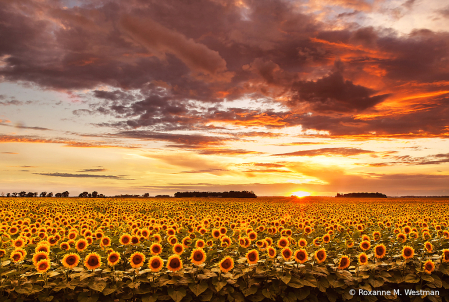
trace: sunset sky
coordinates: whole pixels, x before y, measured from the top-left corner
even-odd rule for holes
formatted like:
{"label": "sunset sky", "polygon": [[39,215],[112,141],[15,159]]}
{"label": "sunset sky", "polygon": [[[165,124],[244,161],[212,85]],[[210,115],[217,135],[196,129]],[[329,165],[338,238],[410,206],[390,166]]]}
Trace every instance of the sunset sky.
{"label": "sunset sky", "polygon": [[106,195],[125,194],[172,194],[178,191],[210,191],[253,190],[258,196],[289,195],[298,190],[316,195],[332,195],[351,192],[380,192],[390,195],[449,195],[449,3],[441,0],[312,0],[308,1],[280,0],[194,0],[190,1],[152,0],[0,0],[0,192],[70,192],[71,197],[93,189]]}

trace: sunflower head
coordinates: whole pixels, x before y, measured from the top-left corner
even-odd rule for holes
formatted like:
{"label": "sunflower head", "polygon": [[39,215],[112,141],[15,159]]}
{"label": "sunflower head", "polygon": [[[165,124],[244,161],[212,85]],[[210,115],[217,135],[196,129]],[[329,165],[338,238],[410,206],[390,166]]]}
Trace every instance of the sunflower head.
{"label": "sunflower head", "polygon": [[163,259],[158,256],[153,256],[149,259],[148,263],[149,269],[154,272],[156,272],[160,271],[163,267]]}
{"label": "sunflower head", "polygon": [[173,272],[176,272],[182,269],[183,268],[183,264],[181,259],[178,254],[177,256],[176,254],[169,257],[167,263],[167,269]]}
{"label": "sunflower head", "polygon": [[434,270],[435,269],[435,265],[433,261],[429,260],[427,260],[424,264],[424,270],[427,274],[431,274]]}
{"label": "sunflower head", "polygon": [[288,247],[290,243],[289,242],[288,238],[286,237],[282,237],[278,240],[277,245],[280,248],[284,248]]}
{"label": "sunflower head", "polygon": [[184,246],[182,244],[178,243],[176,243],[173,247],[172,249],[175,254],[180,255],[184,252]]}
{"label": "sunflower head", "polygon": [[408,259],[413,258],[414,254],[414,249],[412,247],[408,246],[404,246],[402,252],[402,256],[404,259]]}
{"label": "sunflower head", "polygon": [[67,268],[72,269],[78,265],[80,260],[80,256],[78,254],[74,253],[69,253],[71,254],[66,254],[63,258],[61,262],[62,262],[63,266]]}
{"label": "sunflower head", "polygon": [[226,257],[222,259],[219,263],[219,267],[222,272],[228,272],[234,268],[234,261],[230,256],[226,256]]}
{"label": "sunflower head", "polygon": [[282,248],[281,254],[284,260],[287,261],[291,259],[289,258],[291,258],[293,254],[292,250],[288,247],[287,247],[283,249]]}
{"label": "sunflower head", "polygon": [[359,264],[362,265],[366,265],[368,262],[368,258],[366,254],[365,253],[361,253],[360,255],[359,253],[358,260]]}
{"label": "sunflower head", "polygon": [[37,262],[35,266],[38,273],[44,273],[50,269],[50,261],[46,259],[44,259]]}
{"label": "sunflower head", "polygon": [[246,254],[246,258],[249,264],[257,264],[257,263],[259,260],[259,255],[258,251],[253,249]]}
{"label": "sunflower head", "polygon": [[340,257],[339,264],[338,269],[344,269],[348,268],[350,264],[350,260],[348,256],[344,255]]}
{"label": "sunflower head", "polygon": [[326,250],[323,248],[320,249],[316,251],[314,256],[316,261],[319,263],[323,263],[326,260],[327,256]]}
{"label": "sunflower head", "polygon": [[446,262],[445,263],[449,262],[449,249],[443,249],[442,262]]}
{"label": "sunflower head", "polygon": [[381,259],[386,255],[386,247],[382,244],[378,245],[376,245],[374,249],[375,255],[376,258]]}
{"label": "sunflower head", "polygon": [[371,245],[369,241],[362,241],[360,244],[360,248],[364,251],[366,251],[370,249]]}
{"label": "sunflower head", "polygon": [[294,255],[295,261],[301,263],[301,264],[306,262],[308,259],[308,254],[306,250],[305,249],[301,249],[296,251],[295,251]]}
{"label": "sunflower head", "polygon": [[276,256],[276,249],[272,248],[274,247],[269,246],[267,249],[268,256],[271,258],[277,257]]}
{"label": "sunflower head", "polygon": [[49,260],[49,254],[45,252],[39,252],[34,254],[32,260],[33,260],[33,264],[36,265],[39,261],[44,259]]}
{"label": "sunflower head", "polygon": [[93,270],[101,266],[101,259],[100,255],[94,252],[89,254],[85,257],[84,265],[85,265],[87,269],[89,269]]}
{"label": "sunflower head", "polygon": [[206,254],[202,248],[197,248],[192,251],[190,258],[193,264],[194,263],[196,265],[201,265],[206,259]]}
{"label": "sunflower head", "polygon": [[159,255],[161,253],[163,249],[161,244],[157,243],[153,243],[150,247],[150,251],[152,255]]}
{"label": "sunflower head", "polygon": [[119,241],[121,245],[127,245],[131,243],[131,236],[128,234],[124,234],[120,237]]}
{"label": "sunflower head", "polygon": [[121,257],[119,253],[114,251],[112,251],[108,254],[107,261],[109,266],[115,266],[120,261]]}
{"label": "sunflower head", "polygon": [[145,261],[145,255],[139,252],[134,252],[130,257],[129,261],[131,266],[136,269],[141,267]]}
{"label": "sunflower head", "polygon": [[200,239],[196,241],[195,246],[197,248],[204,248],[206,244],[205,244],[204,240]]}
{"label": "sunflower head", "polygon": [[427,242],[424,243],[424,246],[427,252],[430,253],[433,251],[433,247],[432,243],[431,243],[427,241]]}

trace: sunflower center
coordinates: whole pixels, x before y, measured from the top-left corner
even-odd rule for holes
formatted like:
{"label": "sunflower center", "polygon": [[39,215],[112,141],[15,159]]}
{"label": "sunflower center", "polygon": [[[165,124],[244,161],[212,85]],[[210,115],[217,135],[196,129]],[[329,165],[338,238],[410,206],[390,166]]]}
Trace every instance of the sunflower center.
{"label": "sunflower center", "polygon": [[323,251],[319,251],[317,255],[317,258],[321,260],[322,259],[324,258],[324,252]]}
{"label": "sunflower center", "polygon": [[231,267],[231,261],[228,259],[226,259],[226,260],[222,262],[222,267],[225,269],[227,269]]}
{"label": "sunflower center", "polygon": [[15,254],[13,257],[13,258],[15,261],[19,260],[21,256],[19,254]]}
{"label": "sunflower center", "polygon": [[180,263],[179,259],[175,258],[173,258],[170,262],[170,267],[174,268],[178,268],[180,267]]}
{"label": "sunflower center", "polygon": [[303,252],[299,252],[298,255],[297,254],[299,260],[301,260],[301,261],[305,259],[305,253]]}
{"label": "sunflower center", "polygon": [[256,259],[257,258],[255,253],[251,253],[248,255],[248,259],[251,261],[255,261]]}
{"label": "sunflower center", "polygon": [[41,263],[39,265],[39,270],[45,270],[48,266],[49,265],[45,262]]}
{"label": "sunflower center", "polygon": [[194,255],[194,257],[193,257],[195,261],[201,261],[203,258],[203,254],[200,252],[195,252]]}
{"label": "sunflower center", "polygon": [[134,264],[140,264],[142,261],[143,260],[141,256],[139,255],[135,255],[132,260]]}
{"label": "sunflower center", "polygon": [[94,266],[98,265],[99,262],[97,258],[98,257],[92,256],[88,259],[88,263],[90,266]]}
{"label": "sunflower center", "polygon": [[72,265],[75,264],[76,260],[77,259],[73,256],[69,256],[66,260],[66,262],[68,265]]}
{"label": "sunflower center", "polygon": [[110,262],[116,262],[118,260],[118,256],[115,254],[111,254],[109,258]]}
{"label": "sunflower center", "polygon": [[155,269],[159,268],[161,264],[159,260],[153,260],[151,263],[151,267]]}

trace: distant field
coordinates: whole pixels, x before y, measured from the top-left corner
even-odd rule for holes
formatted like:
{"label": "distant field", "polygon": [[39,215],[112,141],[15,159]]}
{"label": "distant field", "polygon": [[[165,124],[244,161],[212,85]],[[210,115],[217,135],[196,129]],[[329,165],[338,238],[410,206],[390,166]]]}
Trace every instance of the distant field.
{"label": "distant field", "polygon": [[[449,300],[449,199],[435,199],[306,198],[302,199],[269,197],[253,199],[196,198],[119,199],[43,198],[0,198],[1,236],[1,268],[0,301],[181,301],[326,301],[349,300],[373,301],[386,299],[403,301],[405,290],[424,290],[406,298],[412,301],[419,301],[427,296],[432,301]],[[376,296],[351,296],[350,289],[370,291],[385,290],[383,294]]]}

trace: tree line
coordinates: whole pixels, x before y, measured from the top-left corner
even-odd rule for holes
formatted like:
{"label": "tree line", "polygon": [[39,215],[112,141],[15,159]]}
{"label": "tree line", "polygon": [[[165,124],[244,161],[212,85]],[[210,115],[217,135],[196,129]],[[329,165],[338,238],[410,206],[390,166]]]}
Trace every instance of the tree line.
{"label": "tree line", "polygon": [[174,197],[212,197],[231,198],[257,198],[256,194],[252,191],[240,191],[218,192],[199,192],[193,191],[195,192],[178,192],[174,194]]}

